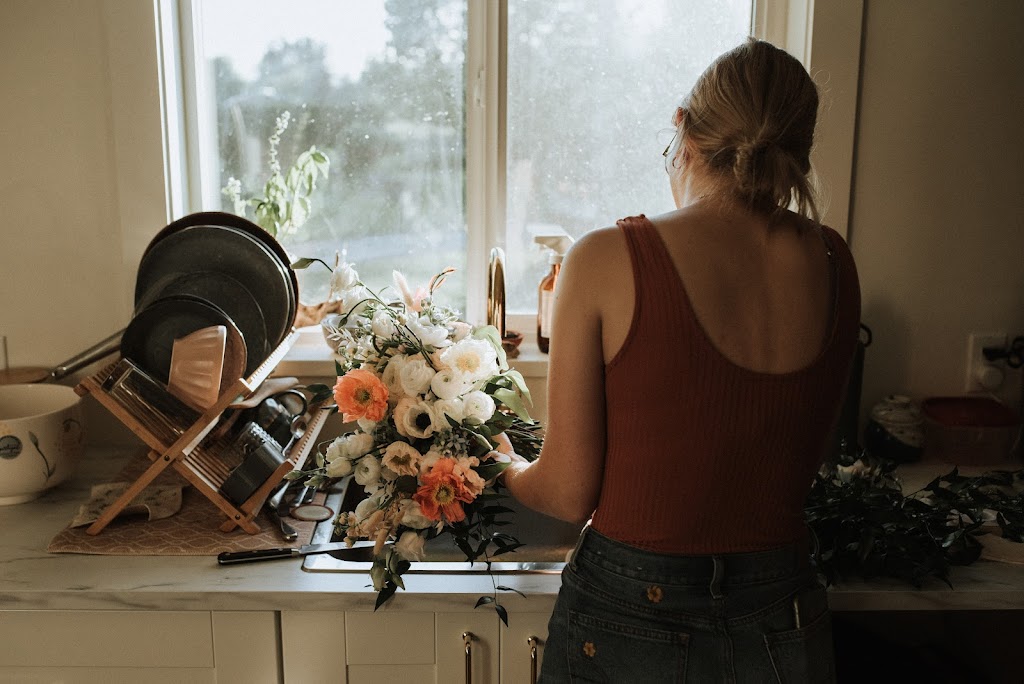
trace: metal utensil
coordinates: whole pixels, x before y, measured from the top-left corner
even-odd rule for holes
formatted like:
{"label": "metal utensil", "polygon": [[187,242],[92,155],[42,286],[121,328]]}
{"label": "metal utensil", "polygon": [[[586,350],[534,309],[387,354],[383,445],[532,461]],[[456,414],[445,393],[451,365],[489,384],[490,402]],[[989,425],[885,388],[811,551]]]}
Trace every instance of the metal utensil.
{"label": "metal utensil", "polygon": [[373,560],[373,542],[350,547],[344,542],[332,542],[321,544],[311,544],[295,548],[289,547],[260,549],[251,551],[225,552],[220,553],[217,558],[219,564],[230,564],[255,561],[302,557],[311,554],[330,553],[335,557],[343,560],[364,562]]}
{"label": "metal utensil", "polygon": [[298,538],[298,532],[288,523],[283,519],[288,507],[284,504],[284,498],[287,491],[292,483],[286,479],[278,489],[273,496],[268,499],[266,503],[268,517],[278,526],[282,538],[286,541],[293,541]]}

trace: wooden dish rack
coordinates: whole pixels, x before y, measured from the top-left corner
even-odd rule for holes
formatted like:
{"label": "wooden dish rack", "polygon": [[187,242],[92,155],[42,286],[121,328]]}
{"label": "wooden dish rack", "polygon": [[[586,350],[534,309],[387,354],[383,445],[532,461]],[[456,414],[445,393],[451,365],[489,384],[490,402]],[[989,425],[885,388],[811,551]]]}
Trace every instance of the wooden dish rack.
{"label": "wooden dish rack", "polygon": [[[81,381],[74,389],[81,396],[91,394],[114,416],[141,438],[149,448],[148,457],[152,463],[87,529],[88,535],[98,534],[140,493],[167,467],[172,467],[225,514],[226,519],[220,527],[222,532],[229,532],[238,527],[250,534],[258,533],[260,528],[255,519],[268,496],[289,472],[302,467],[331,409],[322,407],[315,409],[301,438],[294,443],[284,461],[273,472],[241,505],[237,506],[219,491],[231,471],[228,457],[229,443],[210,434],[217,425],[223,412],[232,405],[252,395],[270,375],[297,340],[299,333],[292,329],[288,336],[248,378],[240,378],[191,424],[184,424],[152,407],[127,407],[103,387],[117,363],[110,364],[96,374]],[[173,441],[157,434],[154,424],[168,425],[178,436]]]}

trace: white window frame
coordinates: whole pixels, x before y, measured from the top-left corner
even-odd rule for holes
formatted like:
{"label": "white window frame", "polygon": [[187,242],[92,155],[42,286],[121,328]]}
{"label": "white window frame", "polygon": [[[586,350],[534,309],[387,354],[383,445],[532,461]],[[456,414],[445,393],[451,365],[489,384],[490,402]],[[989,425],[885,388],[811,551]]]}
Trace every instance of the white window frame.
{"label": "white window frame", "polygon": [[[177,27],[183,21],[193,24],[190,0],[153,0],[149,10],[130,0],[103,0],[110,35],[136,35],[131,43],[110,41],[111,80],[116,86],[113,99],[114,135],[118,158],[135,169],[147,164],[151,173],[119,173],[120,197],[162,197],[164,202],[148,204],[144,215],[168,221],[201,207],[202,177],[216,170],[203,167],[196,145],[196,121],[191,109],[178,107],[183,95],[205,87],[181,58],[190,45],[183,46],[177,31],[162,31],[161,27]],[[785,47],[807,66],[823,90],[823,105],[812,163],[826,183],[826,222],[846,235],[850,199],[863,0],[845,0],[841,3],[810,0],[752,0],[752,34]],[[503,245],[505,226],[505,104],[504,97],[507,0],[471,0],[467,9],[466,124],[467,318],[474,322],[483,322],[487,258],[491,247]],[[126,268],[136,263],[153,230],[151,220],[141,221],[137,203],[122,202],[123,255]],[[141,81],[154,73],[138,65],[152,65],[160,77],[160,105],[147,106],[145,117],[140,116],[136,94],[153,91],[152,84]],[[529,333],[535,326],[533,314],[509,317],[508,326]],[[152,140],[159,139],[163,149],[156,150]],[[139,148],[138,140],[147,140],[146,149]]]}

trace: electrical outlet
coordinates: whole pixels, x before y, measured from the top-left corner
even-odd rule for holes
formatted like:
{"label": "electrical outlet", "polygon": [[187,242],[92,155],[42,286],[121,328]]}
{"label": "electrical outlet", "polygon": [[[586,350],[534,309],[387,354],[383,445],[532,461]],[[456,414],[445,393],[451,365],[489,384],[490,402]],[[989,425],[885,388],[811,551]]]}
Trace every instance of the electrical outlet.
{"label": "electrical outlet", "polygon": [[973,333],[968,337],[964,392],[992,392],[996,390],[1002,385],[1005,376],[1006,366],[1003,360],[989,361],[984,357],[982,350],[987,347],[996,347],[1005,348],[1007,343],[1007,333]]}

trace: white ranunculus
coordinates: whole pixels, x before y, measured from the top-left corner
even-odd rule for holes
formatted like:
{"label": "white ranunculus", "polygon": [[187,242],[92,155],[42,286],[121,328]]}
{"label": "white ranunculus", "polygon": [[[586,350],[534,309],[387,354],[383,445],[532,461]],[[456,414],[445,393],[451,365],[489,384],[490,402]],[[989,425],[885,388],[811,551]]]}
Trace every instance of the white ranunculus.
{"label": "white ranunculus", "polygon": [[425,557],[425,541],[423,536],[418,533],[409,531],[403,533],[395,544],[395,549],[406,561],[422,561]]}
{"label": "white ranunculus", "polygon": [[418,398],[410,397],[403,397],[396,406],[393,414],[396,428],[400,435],[411,438],[424,438],[432,436],[438,428],[434,414],[429,403]]}
{"label": "white ranunculus", "polygon": [[340,478],[345,477],[353,471],[352,461],[346,458],[340,457],[332,460],[328,459],[326,467],[326,475],[331,478]]}
{"label": "white ranunculus", "polygon": [[469,389],[471,384],[464,379],[461,375],[449,368],[440,370],[432,377],[430,387],[433,392],[439,399],[446,400],[452,400],[458,397]]}
{"label": "white ranunculus", "polygon": [[336,295],[343,296],[344,292],[356,286],[359,282],[359,275],[351,265],[347,263],[343,263],[332,272],[330,282],[330,291],[332,295]]}
{"label": "white ranunculus", "polygon": [[429,318],[425,317],[421,317],[409,316],[406,322],[406,326],[424,346],[440,346],[447,342],[448,338],[448,330],[445,326],[435,325],[430,322]]}
{"label": "white ranunculus", "polygon": [[419,502],[411,499],[404,499],[399,503],[400,523],[404,526],[415,529],[424,529],[429,527],[435,522],[423,515]]}
{"label": "white ranunculus", "polygon": [[442,425],[449,424],[445,416],[447,416],[456,422],[460,422],[466,417],[465,412],[464,401],[458,397],[451,399],[441,399],[434,402],[433,407],[438,425]]}
{"label": "white ranunculus", "polygon": [[382,380],[387,387],[389,392],[389,399],[398,400],[404,395],[400,374],[403,366],[406,362],[408,357],[401,355],[397,355],[390,358],[386,367],[382,374]]}
{"label": "white ranunculus", "polygon": [[487,341],[470,338],[466,338],[450,346],[443,352],[441,357],[444,364],[467,382],[472,383],[493,376],[498,372],[497,357],[495,350]]}
{"label": "white ranunculus", "polygon": [[396,333],[396,326],[393,318],[388,312],[383,309],[378,309],[375,313],[371,325],[373,334],[380,338],[392,338]]}
{"label": "white ranunculus", "polygon": [[465,414],[465,419],[473,422],[482,423],[491,418],[496,408],[494,400],[480,389],[467,393],[463,398],[463,402]]}
{"label": "white ranunculus", "polygon": [[360,429],[365,433],[372,434],[378,423],[365,417],[360,417],[356,422]]}
{"label": "white ranunculus", "polygon": [[355,467],[355,478],[356,482],[365,487],[371,487],[377,485],[380,479],[380,465],[377,459],[371,456],[365,456],[358,461]]}
{"label": "white ranunculus", "polygon": [[351,460],[363,456],[373,449],[374,441],[372,436],[364,432],[355,432],[345,435],[343,435],[335,439],[328,448],[326,454],[326,458],[329,462],[339,457]]}
{"label": "white ranunculus", "polygon": [[436,373],[422,356],[409,357],[399,370],[399,378],[404,394],[411,396],[425,394],[431,386],[431,380]]}

